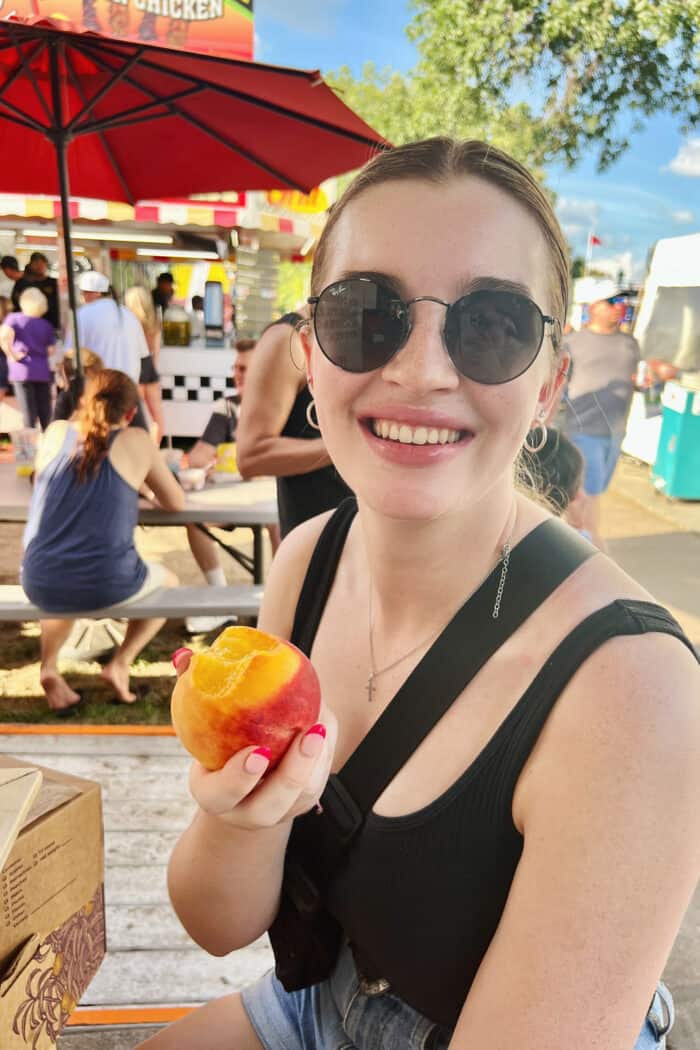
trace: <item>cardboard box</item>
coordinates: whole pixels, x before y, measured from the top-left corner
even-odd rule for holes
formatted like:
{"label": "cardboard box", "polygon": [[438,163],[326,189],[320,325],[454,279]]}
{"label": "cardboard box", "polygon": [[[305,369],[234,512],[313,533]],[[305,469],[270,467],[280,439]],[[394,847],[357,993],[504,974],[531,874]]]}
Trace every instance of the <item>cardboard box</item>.
{"label": "cardboard box", "polygon": [[[0,1045],[3,1050],[49,1050],[54,1047],[59,1034],[100,965],[106,949],[104,913],[104,848],[100,785],[38,766],[43,776],[42,784],[0,872]],[[0,755],[0,771],[27,767],[25,763]]]}

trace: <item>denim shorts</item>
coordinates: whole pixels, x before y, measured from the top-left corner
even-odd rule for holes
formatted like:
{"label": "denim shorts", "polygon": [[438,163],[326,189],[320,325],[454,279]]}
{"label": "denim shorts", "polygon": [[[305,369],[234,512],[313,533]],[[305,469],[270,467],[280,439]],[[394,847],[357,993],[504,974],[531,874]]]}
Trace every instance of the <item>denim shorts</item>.
{"label": "denim shorts", "polygon": [[[266,1050],[447,1050],[451,1035],[449,1031],[429,1020],[389,992],[377,995],[364,994],[351,953],[347,945],[341,952],[333,974],[323,983],[292,993],[287,993],[271,971],[242,992],[242,1001],[252,1025]],[[670,994],[663,984],[659,986],[641,1032],[632,1050],[665,1050],[667,1033],[673,1022],[673,1006]]]}
{"label": "denim shorts", "polygon": [[588,495],[600,495],[606,491],[612,478],[620,453],[624,435],[597,436],[573,432],[568,435],[581,453],[584,459],[583,491]]}

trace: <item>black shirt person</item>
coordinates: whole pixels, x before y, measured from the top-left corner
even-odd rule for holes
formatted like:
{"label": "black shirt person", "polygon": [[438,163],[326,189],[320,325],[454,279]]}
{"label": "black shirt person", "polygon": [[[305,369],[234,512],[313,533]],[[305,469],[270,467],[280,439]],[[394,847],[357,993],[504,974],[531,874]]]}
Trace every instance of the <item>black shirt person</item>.
{"label": "black shirt person", "polygon": [[288,313],[267,328],[260,337],[247,381],[246,399],[240,415],[237,434],[237,464],[242,477],[271,475],[276,477],[279,518],[282,538],[297,525],[320,513],[334,508],[352,493],[333,465],[318,432],[308,423],[307,409],[312,399],[301,363],[301,350],[294,347],[294,328],[303,319],[299,313]]}
{"label": "black shirt person", "polygon": [[152,292],[153,303],[157,310],[160,307],[163,312],[169,306],[174,294],[174,279],[172,274],[168,272],[164,272],[158,275],[156,286]]}
{"label": "black shirt person", "polygon": [[48,302],[48,307],[45,317],[51,324],[55,330],[59,330],[58,281],[48,274],[49,265],[47,257],[42,253],[37,251],[32,253],[28,264],[22,276],[16,282],[12,291],[11,296],[15,310],[19,310],[19,299],[24,290],[29,287],[36,287],[44,294]]}

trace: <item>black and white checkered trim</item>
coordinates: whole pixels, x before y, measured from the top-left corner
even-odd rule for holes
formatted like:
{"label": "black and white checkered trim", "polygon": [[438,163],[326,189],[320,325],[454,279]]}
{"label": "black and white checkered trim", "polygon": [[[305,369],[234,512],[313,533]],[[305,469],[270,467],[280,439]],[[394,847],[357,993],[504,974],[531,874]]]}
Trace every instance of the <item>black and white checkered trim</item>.
{"label": "black and white checkered trim", "polygon": [[212,402],[223,395],[230,392],[234,387],[233,376],[214,376],[174,375],[160,374],[160,382],[163,401],[179,401]]}

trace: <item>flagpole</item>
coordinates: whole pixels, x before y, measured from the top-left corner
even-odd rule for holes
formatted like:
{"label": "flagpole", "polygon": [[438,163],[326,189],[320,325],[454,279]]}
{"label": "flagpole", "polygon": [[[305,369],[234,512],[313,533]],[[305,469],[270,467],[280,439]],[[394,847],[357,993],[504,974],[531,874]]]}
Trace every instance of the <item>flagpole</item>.
{"label": "flagpole", "polygon": [[584,266],[584,277],[589,276],[592,260],[593,240],[594,232],[592,227],[588,232],[587,245]]}

